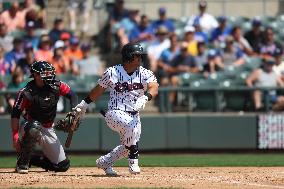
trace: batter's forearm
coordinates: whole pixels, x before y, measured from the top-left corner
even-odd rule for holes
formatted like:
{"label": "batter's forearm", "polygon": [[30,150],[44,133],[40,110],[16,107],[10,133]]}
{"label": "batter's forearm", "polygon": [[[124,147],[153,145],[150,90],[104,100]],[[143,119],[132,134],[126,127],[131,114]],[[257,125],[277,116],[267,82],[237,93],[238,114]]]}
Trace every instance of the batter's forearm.
{"label": "batter's forearm", "polygon": [[98,85],[94,88],[93,88],[88,96],[88,97],[85,98],[85,100],[88,104],[95,101],[104,93],[105,89],[106,88],[104,88],[99,85]]}
{"label": "batter's forearm", "polygon": [[156,97],[158,93],[158,83],[152,83],[152,84],[148,86],[148,93],[150,93],[154,99],[155,95]]}

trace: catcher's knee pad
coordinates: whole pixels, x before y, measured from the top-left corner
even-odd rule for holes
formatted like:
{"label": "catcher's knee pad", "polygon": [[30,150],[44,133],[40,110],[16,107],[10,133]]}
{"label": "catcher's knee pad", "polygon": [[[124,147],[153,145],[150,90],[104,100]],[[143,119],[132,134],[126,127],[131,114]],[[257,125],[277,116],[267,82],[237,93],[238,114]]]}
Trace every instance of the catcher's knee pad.
{"label": "catcher's knee pad", "polygon": [[135,144],[137,145],[131,145],[130,147],[126,146],[126,147],[129,151],[128,157],[130,158],[128,159],[138,159],[139,154],[138,147],[138,143]]}
{"label": "catcher's knee pad", "polygon": [[31,140],[35,140],[35,141],[39,139],[41,135],[40,129],[41,125],[42,124],[37,121],[32,121],[34,122],[27,122],[25,125],[24,130],[25,132],[25,136],[29,138]]}

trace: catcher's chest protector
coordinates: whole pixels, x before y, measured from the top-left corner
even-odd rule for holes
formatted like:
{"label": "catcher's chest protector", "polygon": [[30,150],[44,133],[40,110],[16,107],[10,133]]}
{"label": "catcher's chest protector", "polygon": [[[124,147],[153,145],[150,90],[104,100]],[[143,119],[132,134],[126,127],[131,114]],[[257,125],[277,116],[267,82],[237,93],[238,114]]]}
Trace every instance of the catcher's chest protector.
{"label": "catcher's chest protector", "polygon": [[51,89],[51,87],[47,85],[42,88],[37,88],[34,83],[29,83],[28,88],[25,92],[25,94],[30,101],[31,103],[31,107],[28,111],[28,112],[33,119],[38,121],[42,123],[53,121],[56,116],[57,103],[59,99],[59,83],[58,81]]}

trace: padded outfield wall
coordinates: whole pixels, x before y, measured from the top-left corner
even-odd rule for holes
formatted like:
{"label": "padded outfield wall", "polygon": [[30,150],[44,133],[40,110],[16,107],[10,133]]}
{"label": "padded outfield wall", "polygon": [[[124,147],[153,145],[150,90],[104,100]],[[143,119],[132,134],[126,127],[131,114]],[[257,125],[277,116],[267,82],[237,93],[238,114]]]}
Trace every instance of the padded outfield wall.
{"label": "padded outfield wall", "polygon": [[[216,114],[156,114],[152,115],[146,114],[142,114],[141,120],[142,122],[142,134],[140,144],[140,150],[187,150],[202,149],[206,150],[221,149],[225,149],[236,150],[240,149],[253,150],[258,148],[258,115],[254,114],[229,114],[220,113]],[[118,135],[107,127],[103,118],[99,115],[87,115],[86,117],[80,126],[79,130],[74,134],[72,143],[69,150],[76,151],[104,151],[109,150],[119,144],[119,139]],[[0,127],[0,152],[13,152],[12,145],[10,123],[10,116],[2,116],[0,119],[1,126]],[[56,132],[60,138],[62,143],[64,144],[67,134],[60,132]],[[63,115],[59,115],[58,118],[62,118]]]}

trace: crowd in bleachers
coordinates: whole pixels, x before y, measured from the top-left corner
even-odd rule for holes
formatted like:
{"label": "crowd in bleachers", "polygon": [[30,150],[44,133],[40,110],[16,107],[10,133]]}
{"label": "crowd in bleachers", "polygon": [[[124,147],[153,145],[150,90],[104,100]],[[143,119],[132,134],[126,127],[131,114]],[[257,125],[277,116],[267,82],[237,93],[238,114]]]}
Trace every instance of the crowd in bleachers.
{"label": "crowd in bleachers", "polygon": [[[76,76],[80,75],[97,77],[101,75],[104,66],[97,56],[91,54],[93,46],[89,40],[82,40],[81,36],[77,35],[72,29],[76,28],[73,21],[71,24],[73,28],[67,27],[63,17],[55,17],[52,28],[47,27],[46,19],[45,0],[16,0],[14,1],[0,2],[0,76],[1,80],[0,87],[1,90],[12,90],[16,91],[23,87],[29,81],[30,71],[29,67],[35,60],[42,60],[50,62],[55,68],[57,76],[65,82],[67,76]],[[0,113],[5,113],[10,109],[14,102],[15,95],[7,94],[0,97]],[[69,6],[74,8],[74,3],[84,3],[84,1],[77,2],[73,0],[69,0]],[[82,30],[88,29],[88,24]]]}
{"label": "crowd in bleachers", "polygon": [[[148,55],[148,68],[152,70],[158,77],[161,86],[177,86],[186,85],[193,86],[197,83],[201,84],[216,79],[210,85],[220,86],[225,81],[238,85],[250,86],[269,87],[283,86],[284,64],[282,60],[283,50],[284,34],[283,30],[284,22],[283,16],[268,17],[262,16],[251,18],[241,17],[228,17],[223,15],[213,16],[207,12],[208,2],[203,0],[199,1],[198,6],[199,13],[196,15],[189,15],[180,19],[167,18],[167,10],[164,6],[157,9],[158,19],[150,20],[147,15],[140,14],[139,10],[129,10],[125,8],[125,2],[122,0],[116,0],[109,14],[109,30],[106,48],[112,51],[119,50],[125,44],[129,42],[140,42],[147,49]],[[255,111],[263,108],[261,92],[255,91],[252,96]],[[277,110],[283,109],[283,97],[277,97],[275,91],[268,94],[272,103],[278,106]],[[170,103],[177,103],[177,98],[175,93],[170,93],[169,96]]]}
{"label": "crowd in bleachers", "polygon": [[[120,52],[121,47],[128,42],[140,42],[148,53],[145,59],[145,66],[153,71],[159,80],[160,86],[189,86],[193,87],[206,86],[219,86],[223,87],[236,86],[250,86],[267,87],[283,86],[284,76],[283,50],[284,36],[284,16],[271,17],[267,16],[262,16],[251,18],[241,16],[237,17],[221,15],[212,16],[206,11],[210,4],[203,0],[199,1],[198,6],[199,13],[195,15],[188,15],[179,19],[168,18],[167,8],[160,6],[157,11],[158,19],[151,19],[136,9],[132,10],[126,9],[124,0],[114,0],[113,6],[108,9],[109,16],[102,37],[98,39],[104,41],[101,47],[102,52]],[[69,0],[68,9],[70,13],[70,22],[68,27],[62,17],[54,19],[52,28],[47,28],[45,0],[16,0],[9,3],[1,3],[0,22],[0,89],[18,90],[25,85],[29,78],[29,65],[36,60],[47,60],[55,67],[58,77],[77,89],[84,89],[92,87],[97,79],[104,70],[104,66],[97,56],[93,55],[90,40],[84,41],[73,30],[77,28],[74,17],[74,9],[78,7],[88,22],[90,16],[83,10],[87,10],[86,1],[80,0]],[[284,97],[272,90],[268,95],[271,102],[273,110],[283,110]],[[255,110],[263,110],[263,94],[259,91],[253,91],[251,99]],[[13,95],[6,94],[0,101],[0,113],[7,112],[14,101]],[[170,92],[168,97],[171,104],[180,104],[179,95],[175,92]],[[81,29],[84,33],[89,27],[85,21]],[[117,64],[120,60],[114,60]]]}

